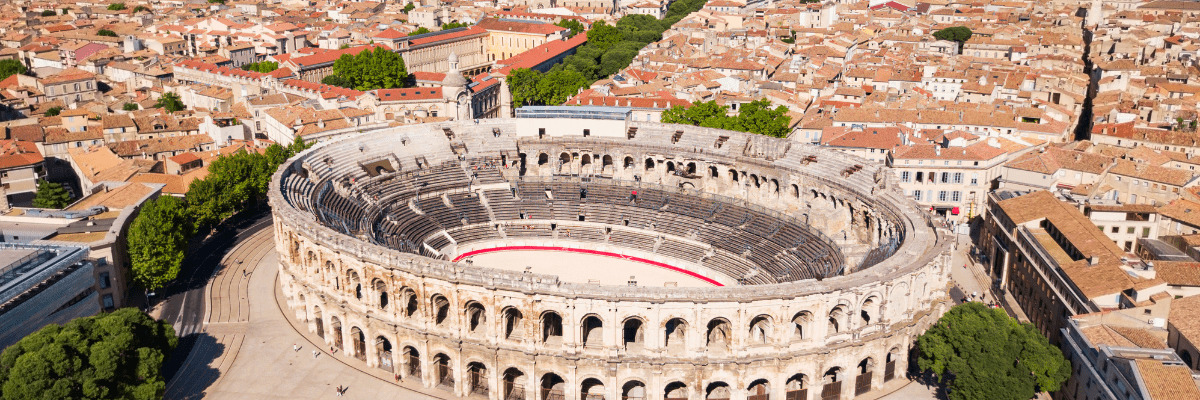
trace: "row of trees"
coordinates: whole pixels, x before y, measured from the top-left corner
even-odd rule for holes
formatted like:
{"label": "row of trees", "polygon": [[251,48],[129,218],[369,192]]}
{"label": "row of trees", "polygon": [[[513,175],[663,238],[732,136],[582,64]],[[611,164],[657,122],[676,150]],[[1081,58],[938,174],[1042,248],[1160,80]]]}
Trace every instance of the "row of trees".
{"label": "row of trees", "polygon": [[[586,32],[588,41],[560,63],[545,73],[524,69],[516,69],[508,76],[508,82],[515,106],[561,104],[582,89],[587,87],[600,78],[609,76],[627,67],[643,47],[662,38],[662,33],[685,16],[703,7],[707,0],[680,0],[672,3],[662,21],[647,15],[636,14],[623,16],[614,26],[601,21],[597,22]],[[582,25],[575,21],[564,20],[557,25],[571,29],[573,34],[582,29]]]}
{"label": "row of trees", "polygon": [[5,349],[0,357],[0,398],[7,400],[44,399],[122,399],[153,400],[162,399],[166,385],[161,369],[165,357],[179,342],[170,324],[164,321],[157,321],[137,309],[125,308],[112,313],[72,320],[64,325],[48,325]]}
{"label": "row of trees", "polygon": [[783,106],[771,107],[771,103],[763,98],[740,106],[737,115],[729,116],[729,108],[718,104],[714,101],[703,102],[697,101],[689,107],[674,106],[662,113],[661,121],[665,123],[676,123],[754,133],[781,138],[786,137],[790,131],[791,117],[786,115],[789,110]]}
{"label": "row of trees", "polygon": [[286,147],[276,144],[269,147],[264,154],[253,152],[241,152],[221,157],[210,163],[208,177],[192,182],[185,199],[169,196],[162,196],[146,204],[132,223],[128,234],[129,250],[134,282],[150,291],[166,286],[178,276],[189,240],[194,234],[207,234],[222,221],[249,207],[261,204],[265,199],[271,176],[284,161],[308,147],[299,137],[295,142]]}
{"label": "row of trees", "polygon": [[263,73],[269,73],[274,71],[279,68],[279,63],[272,61],[261,61],[259,62],[250,63],[242,65],[241,69],[248,71],[258,72]]}
{"label": "row of trees", "polygon": [[408,77],[406,67],[403,59],[399,54],[382,47],[377,47],[372,50],[363,50],[356,55],[344,54],[333,64],[333,73],[321,80],[322,84],[344,87],[362,91],[403,87]]}

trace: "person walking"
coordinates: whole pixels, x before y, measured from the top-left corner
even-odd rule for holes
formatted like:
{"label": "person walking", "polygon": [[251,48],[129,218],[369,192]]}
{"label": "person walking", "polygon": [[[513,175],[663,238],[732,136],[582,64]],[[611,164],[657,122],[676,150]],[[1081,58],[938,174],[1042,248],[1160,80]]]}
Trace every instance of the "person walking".
{"label": "person walking", "polygon": [[343,391],[342,386],[339,385],[335,390],[337,394],[338,398],[339,397],[343,396]]}
{"label": "person walking", "polygon": [[314,359],[318,358],[319,353],[320,355],[319,351],[315,350],[313,350],[312,353],[313,353],[313,357]]}

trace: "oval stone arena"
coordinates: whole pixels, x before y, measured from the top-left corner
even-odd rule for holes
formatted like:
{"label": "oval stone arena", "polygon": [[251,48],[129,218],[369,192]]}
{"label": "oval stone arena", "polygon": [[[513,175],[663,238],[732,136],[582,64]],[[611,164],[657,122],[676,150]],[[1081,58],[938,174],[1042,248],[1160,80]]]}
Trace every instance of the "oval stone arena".
{"label": "oval stone arena", "polygon": [[900,192],[887,168],[819,147],[745,133],[629,120],[626,114],[585,107],[519,109],[518,118],[453,122],[385,128],[329,138],[284,164],[273,179],[270,194],[285,304],[329,345],[362,361],[362,367],[388,370],[406,381],[457,396],[504,400],[849,399],[878,390],[889,380],[903,379],[913,341],[946,310],[950,237]]}

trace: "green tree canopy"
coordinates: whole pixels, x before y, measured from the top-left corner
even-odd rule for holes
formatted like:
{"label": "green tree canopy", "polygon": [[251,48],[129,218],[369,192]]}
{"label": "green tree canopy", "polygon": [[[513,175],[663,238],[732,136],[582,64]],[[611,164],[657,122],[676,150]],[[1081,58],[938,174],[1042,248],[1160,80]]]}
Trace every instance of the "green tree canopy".
{"label": "green tree canopy", "polygon": [[114,3],[107,6],[107,9],[111,11],[117,11],[124,10],[125,8],[125,4],[123,3]]}
{"label": "green tree canopy", "polygon": [[61,113],[62,107],[55,106],[48,109],[47,110],[44,114],[44,116],[49,117],[57,116]]}
{"label": "green tree canopy", "polygon": [[513,105],[517,107],[528,105],[532,105],[537,103],[537,82],[541,78],[541,74],[528,68],[519,68],[513,70],[506,78],[508,84],[511,92]]}
{"label": "green tree canopy", "polygon": [[6,79],[15,74],[25,74],[27,71],[26,67],[18,60],[10,59],[0,60],[0,80]]}
{"label": "green tree canopy", "polygon": [[418,29],[408,34],[408,36],[414,36],[428,33],[432,32],[427,28],[425,27],[419,27]]}
{"label": "green tree canopy", "polygon": [[968,40],[972,35],[972,31],[968,28],[964,26],[957,26],[955,27],[950,27],[939,30],[933,33],[934,37],[940,40],[948,40],[962,43]]}
{"label": "green tree canopy", "polygon": [[0,392],[4,400],[65,399],[119,399],[156,400],[162,398],[166,385],[160,371],[166,355],[179,343],[174,331],[168,322],[154,320],[146,314],[134,308],[124,308],[111,313],[72,320],[64,325],[48,325],[4,350],[0,357]]}
{"label": "green tree canopy", "polygon": [[583,24],[576,20],[570,19],[564,19],[555,24],[555,25],[560,27],[569,29],[570,30],[567,34],[568,37],[572,37],[577,34],[585,31],[585,28]]}
{"label": "green tree canopy", "polygon": [[403,87],[408,76],[404,60],[399,54],[382,47],[377,47],[372,50],[363,50],[356,55],[344,54],[333,64],[333,73],[339,77],[326,82],[323,78],[323,83],[333,82],[342,83],[341,86],[363,91],[378,89],[386,89]]}
{"label": "green tree canopy", "polygon": [[786,137],[790,132],[791,117],[787,116],[788,109],[783,106],[771,107],[771,103],[765,99],[761,99],[741,105],[737,116],[729,116],[729,107],[718,105],[715,101],[703,102],[696,101],[689,107],[675,106],[663,112],[661,121],[665,123],[675,123],[755,133],[775,137]]}
{"label": "green tree canopy", "polygon": [[137,103],[127,102],[125,104],[124,102],[122,109],[125,111],[136,111],[140,109],[140,107]]}
{"label": "green tree canopy", "polygon": [[278,69],[279,65],[277,62],[271,61],[262,61],[258,62],[245,64],[240,68],[247,71],[251,71],[263,73],[269,73],[274,71]]}
{"label": "green tree canopy", "polygon": [[115,37],[119,36],[114,32],[114,31],[106,29],[102,29],[97,32],[97,36]]}
{"label": "green tree canopy", "polygon": [[35,197],[33,201],[33,206],[39,208],[61,209],[69,204],[71,199],[70,193],[65,190],[61,184],[42,180],[37,181],[37,188]]}
{"label": "green tree canopy", "polygon": [[917,340],[919,370],[933,372],[948,389],[948,397],[952,400],[985,399],[1006,400],[1026,400],[1033,397],[1038,391],[1056,392],[1071,374],[1071,365],[1059,348],[1053,345],[1030,324],[1017,322],[999,309],[991,309],[978,302],[970,302],[955,307],[942,316],[940,320]]}
{"label": "green tree canopy", "polygon": [[138,13],[143,11],[147,11],[150,9],[145,6],[141,5],[137,5],[132,11],[134,13]]}
{"label": "green tree canopy", "polygon": [[470,24],[456,21],[455,21],[441,25],[441,30],[446,30],[458,28],[471,26]]}
{"label": "green tree canopy", "polygon": [[186,108],[178,95],[172,92],[165,92],[157,101],[154,108],[162,108],[170,112],[175,112],[180,111]]}
{"label": "green tree canopy", "polygon": [[407,3],[403,9],[404,13],[408,13],[415,9],[416,5],[414,3],[410,2],[408,3]]}
{"label": "green tree canopy", "polygon": [[41,12],[41,16],[45,17],[58,15],[57,14],[54,10],[45,10]]}
{"label": "green tree canopy", "polygon": [[128,243],[134,282],[148,290],[157,290],[176,278],[180,270],[192,229],[193,218],[187,214],[183,201],[178,198],[170,196],[162,196],[145,204],[129,228]]}

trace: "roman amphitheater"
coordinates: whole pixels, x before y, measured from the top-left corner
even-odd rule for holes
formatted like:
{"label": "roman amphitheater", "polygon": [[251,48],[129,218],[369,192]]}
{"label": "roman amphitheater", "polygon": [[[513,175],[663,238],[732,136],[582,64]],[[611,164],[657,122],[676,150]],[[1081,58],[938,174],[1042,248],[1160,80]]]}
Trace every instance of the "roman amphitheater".
{"label": "roman amphitheater", "polygon": [[545,400],[849,399],[878,390],[890,379],[904,379],[912,341],[945,311],[951,238],[900,192],[886,168],[819,147],[731,131],[634,121],[627,111],[585,107],[546,107],[520,109],[516,118],[393,127],[329,138],[281,166],[272,183],[270,196],[285,304],[315,333],[366,368],[379,368],[452,397]]}

